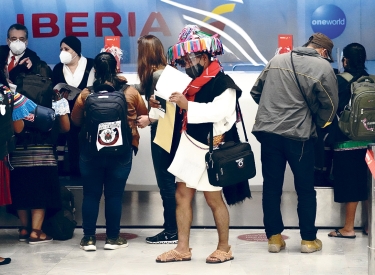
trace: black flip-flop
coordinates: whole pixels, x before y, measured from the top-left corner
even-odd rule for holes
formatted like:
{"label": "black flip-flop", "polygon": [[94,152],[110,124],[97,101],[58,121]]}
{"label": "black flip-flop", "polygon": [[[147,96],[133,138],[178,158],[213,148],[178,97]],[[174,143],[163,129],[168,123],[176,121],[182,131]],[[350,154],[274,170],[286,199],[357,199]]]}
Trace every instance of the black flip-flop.
{"label": "black flip-flop", "polygon": [[348,236],[341,235],[343,234],[338,230],[340,229],[335,229],[335,231],[336,235],[331,235],[329,232],[328,236],[330,237],[343,238],[352,239],[356,238],[356,235]]}

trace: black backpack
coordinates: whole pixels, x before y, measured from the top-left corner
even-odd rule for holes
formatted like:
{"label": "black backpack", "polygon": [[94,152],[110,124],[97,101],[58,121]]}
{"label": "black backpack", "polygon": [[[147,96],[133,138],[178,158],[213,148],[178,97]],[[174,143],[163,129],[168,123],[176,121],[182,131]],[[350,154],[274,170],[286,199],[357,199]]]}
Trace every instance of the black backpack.
{"label": "black backpack", "polygon": [[77,224],[74,214],[75,210],[74,201],[74,197],[71,191],[64,186],[61,186],[61,193],[62,207],[60,211],[53,216],[49,218],[44,220],[43,224],[42,229],[46,234],[52,237],[56,240],[67,240],[72,238],[74,233],[75,228]]}
{"label": "black backpack", "polygon": [[128,85],[124,85],[120,91],[115,91],[113,87],[108,85],[101,85],[94,90],[86,99],[85,104],[85,126],[83,130],[85,139],[81,148],[86,152],[92,155],[120,155],[128,152],[131,145],[131,132],[128,124],[127,117],[128,112],[126,99],[124,93]]}
{"label": "black backpack", "polygon": [[52,71],[48,65],[44,61],[40,61],[32,71],[34,72],[26,74],[22,73],[16,78],[17,92],[24,95],[39,105],[50,108],[52,107],[52,100],[54,95],[53,86],[51,78],[52,74]]}
{"label": "black backpack", "polygon": [[[22,144],[25,146],[33,144],[53,144],[56,138],[54,133],[53,138],[50,131],[53,127],[53,124],[55,119],[52,107],[52,101],[55,95],[51,78],[52,71],[46,62],[41,61],[33,67],[32,72],[27,74],[22,73],[16,77],[17,92],[24,95],[38,105],[35,111],[35,118],[33,122],[25,120],[25,125],[24,130],[21,134],[17,134],[17,144]],[[36,117],[39,114],[49,118],[49,121],[47,129],[43,129]]]}

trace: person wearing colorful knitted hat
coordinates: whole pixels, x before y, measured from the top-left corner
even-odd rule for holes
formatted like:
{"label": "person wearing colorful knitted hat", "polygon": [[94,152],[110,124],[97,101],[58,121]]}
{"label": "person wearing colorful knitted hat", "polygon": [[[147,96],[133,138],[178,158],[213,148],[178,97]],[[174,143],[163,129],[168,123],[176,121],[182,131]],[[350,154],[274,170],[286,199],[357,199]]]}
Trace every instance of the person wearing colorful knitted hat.
{"label": "person wearing colorful knitted hat", "polygon": [[[216,57],[223,54],[223,46],[217,35],[212,36],[203,32],[195,25],[187,25],[179,35],[178,43],[169,48],[167,57],[170,64],[183,67],[192,80],[183,93],[173,92],[169,99],[170,102],[176,103],[177,107],[172,146],[172,153],[175,161],[183,166],[184,162],[179,160],[175,151],[181,149],[187,136],[193,142],[202,144],[208,147],[208,136],[213,124],[214,146],[226,141],[238,141],[238,135],[235,123],[237,119],[236,112],[236,103],[242,92],[229,76],[225,75],[219,62]],[[203,191],[207,203],[212,210],[218,233],[219,239],[217,249],[206,259],[206,263],[222,263],[233,259],[231,248],[228,242],[229,228],[229,214],[222,196],[222,188],[210,185],[206,172],[205,167],[192,168],[188,167],[180,167],[184,169],[191,169],[191,174],[202,173],[197,171],[204,171],[199,182],[195,183],[176,177],[177,186],[176,191],[176,215],[178,231],[178,243],[176,248],[158,256],[156,262],[190,261],[192,256],[189,240],[190,231],[193,215],[191,204],[196,191]],[[244,182],[223,191],[227,204],[234,204],[250,197],[250,192],[248,182]],[[189,158],[191,154],[185,157]]]}

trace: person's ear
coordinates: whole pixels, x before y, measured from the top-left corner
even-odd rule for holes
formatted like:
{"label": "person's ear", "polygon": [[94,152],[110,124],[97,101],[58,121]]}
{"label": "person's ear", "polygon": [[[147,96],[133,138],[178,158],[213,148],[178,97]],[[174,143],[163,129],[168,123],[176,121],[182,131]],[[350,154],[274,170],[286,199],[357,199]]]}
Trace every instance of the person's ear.
{"label": "person's ear", "polygon": [[206,54],[202,54],[202,58],[204,62],[204,65],[206,65],[208,60],[208,56]]}
{"label": "person's ear", "polygon": [[343,67],[346,67],[348,63],[348,59],[345,57],[343,57],[342,60]]}

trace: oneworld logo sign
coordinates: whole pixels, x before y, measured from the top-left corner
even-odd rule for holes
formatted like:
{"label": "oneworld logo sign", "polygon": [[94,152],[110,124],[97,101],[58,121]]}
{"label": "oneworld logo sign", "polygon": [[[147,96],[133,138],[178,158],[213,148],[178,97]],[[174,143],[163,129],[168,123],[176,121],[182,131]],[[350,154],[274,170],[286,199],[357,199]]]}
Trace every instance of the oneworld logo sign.
{"label": "oneworld logo sign", "polygon": [[327,4],[328,5],[323,5],[317,8],[312,15],[311,22],[311,26],[314,32],[319,32],[323,33],[329,37],[329,38],[333,39],[341,35],[345,29],[346,25],[346,17],[344,13],[340,8],[335,5]]}

